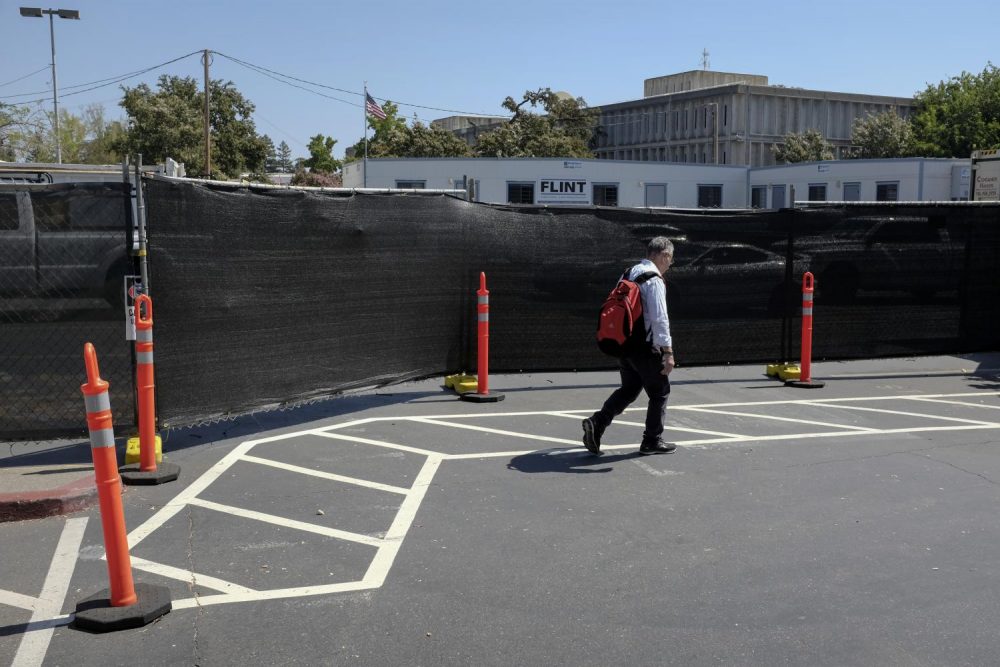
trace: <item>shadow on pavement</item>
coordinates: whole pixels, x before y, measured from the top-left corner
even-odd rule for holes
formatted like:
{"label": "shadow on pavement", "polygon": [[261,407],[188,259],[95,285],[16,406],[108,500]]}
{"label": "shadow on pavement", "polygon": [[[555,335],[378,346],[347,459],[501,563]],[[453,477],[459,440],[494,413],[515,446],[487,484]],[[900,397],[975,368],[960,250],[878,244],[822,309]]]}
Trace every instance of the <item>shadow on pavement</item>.
{"label": "shadow on pavement", "polygon": [[574,449],[570,450],[561,448],[538,451],[513,457],[506,467],[510,470],[526,473],[575,473],[580,474],[603,473],[611,472],[614,468],[610,464],[644,456],[637,451],[620,454],[597,456]]}

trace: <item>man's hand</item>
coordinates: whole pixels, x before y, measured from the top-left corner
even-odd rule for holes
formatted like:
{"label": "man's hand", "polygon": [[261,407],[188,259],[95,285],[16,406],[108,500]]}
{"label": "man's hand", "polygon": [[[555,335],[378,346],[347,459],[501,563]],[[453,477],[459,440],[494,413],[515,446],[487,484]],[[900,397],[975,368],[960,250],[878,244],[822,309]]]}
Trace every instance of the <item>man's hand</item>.
{"label": "man's hand", "polygon": [[661,374],[667,376],[671,373],[675,366],[675,361],[672,352],[664,352],[662,355],[662,365]]}

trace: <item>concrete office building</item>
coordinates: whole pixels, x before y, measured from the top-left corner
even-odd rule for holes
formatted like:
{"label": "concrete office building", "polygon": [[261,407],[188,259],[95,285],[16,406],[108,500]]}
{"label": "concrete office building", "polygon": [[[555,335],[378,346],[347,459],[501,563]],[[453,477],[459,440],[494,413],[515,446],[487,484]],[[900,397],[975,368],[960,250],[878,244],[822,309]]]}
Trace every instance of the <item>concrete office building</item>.
{"label": "concrete office building", "polygon": [[[817,129],[834,148],[834,158],[841,159],[849,157],[854,120],[894,109],[901,117],[908,117],[914,109],[914,99],[907,98],[801,89],[769,84],[768,76],[701,70],[695,70],[644,80],[644,98],[595,107],[600,111],[594,154],[597,159],[633,161],[764,166],[775,165],[773,149],[782,144],[787,134]],[[498,126],[505,119],[497,117],[452,116],[432,121],[432,125],[451,131],[470,145],[475,145],[480,135]]]}
{"label": "concrete office building", "polygon": [[914,99],[810,90],[770,85],[766,76],[699,70],[644,80],[644,99],[600,106],[600,125],[603,131],[597,139],[595,154],[599,159],[761,166],[774,165],[773,147],[783,144],[785,135],[816,129],[833,145],[836,159],[848,157],[854,120],[894,109],[901,116],[908,117],[914,109]]}

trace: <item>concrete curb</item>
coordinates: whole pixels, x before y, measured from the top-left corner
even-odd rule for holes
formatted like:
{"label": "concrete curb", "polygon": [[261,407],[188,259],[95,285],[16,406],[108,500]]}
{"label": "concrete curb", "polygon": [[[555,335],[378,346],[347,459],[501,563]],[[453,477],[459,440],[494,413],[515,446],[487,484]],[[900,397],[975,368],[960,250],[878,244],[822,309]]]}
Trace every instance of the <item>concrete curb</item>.
{"label": "concrete curb", "polygon": [[98,499],[96,485],[92,475],[55,488],[38,491],[28,491],[16,493],[0,493],[0,522],[21,521],[77,512],[96,503]]}

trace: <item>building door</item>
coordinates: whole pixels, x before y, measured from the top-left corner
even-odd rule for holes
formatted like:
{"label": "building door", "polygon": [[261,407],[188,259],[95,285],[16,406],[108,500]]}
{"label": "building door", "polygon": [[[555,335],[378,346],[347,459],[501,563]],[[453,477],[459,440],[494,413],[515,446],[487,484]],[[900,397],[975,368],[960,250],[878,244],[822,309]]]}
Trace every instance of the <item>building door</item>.
{"label": "building door", "polygon": [[665,207],[667,200],[667,184],[645,184],[645,207]]}
{"label": "building door", "polygon": [[773,185],[771,195],[771,207],[777,209],[786,207],[785,185]]}
{"label": "building door", "polygon": [[843,183],[843,201],[860,201],[860,183],[857,182]]}

